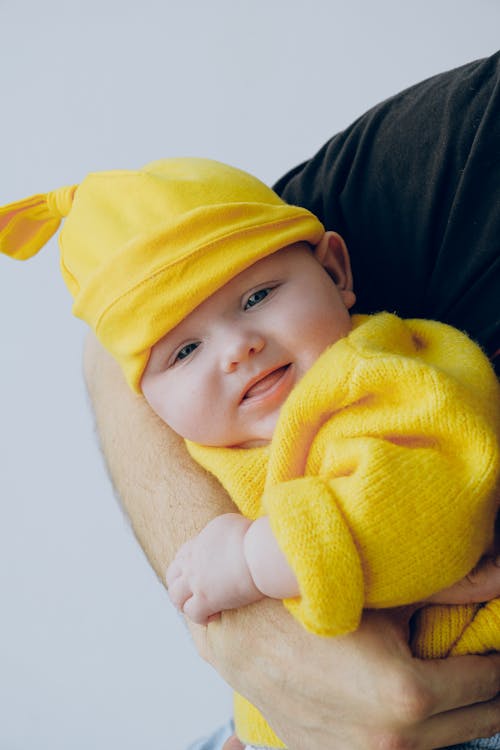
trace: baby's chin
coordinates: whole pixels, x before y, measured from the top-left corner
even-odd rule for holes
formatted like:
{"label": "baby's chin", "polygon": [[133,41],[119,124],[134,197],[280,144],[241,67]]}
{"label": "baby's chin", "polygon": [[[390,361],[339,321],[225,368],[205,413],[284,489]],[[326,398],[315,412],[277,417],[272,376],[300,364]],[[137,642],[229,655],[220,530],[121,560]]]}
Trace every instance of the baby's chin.
{"label": "baby's chin", "polygon": [[270,444],[271,439],[259,438],[252,438],[241,442],[231,443],[206,439],[199,436],[191,437],[179,435],[189,442],[210,448],[246,449],[263,447]]}
{"label": "baby's chin", "polygon": [[271,441],[268,439],[254,439],[246,441],[235,445],[229,447],[236,448],[246,448],[244,449],[262,447],[268,445]]}
{"label": "baby's chin", "polygon": [[202,430],[198,430],[197,434],[189,436],[182,436],[189,441],[207,447],[234,449],[240,448],[244,449],[264,447],[271,443],[277,420],[277,415],[276,418],[269,418],[265,424],[256,425],[255,429],[243,430],[238,430],[239,434],[234,431],[225,435],[221,434],[216,435],[206,433],[204,435]]}

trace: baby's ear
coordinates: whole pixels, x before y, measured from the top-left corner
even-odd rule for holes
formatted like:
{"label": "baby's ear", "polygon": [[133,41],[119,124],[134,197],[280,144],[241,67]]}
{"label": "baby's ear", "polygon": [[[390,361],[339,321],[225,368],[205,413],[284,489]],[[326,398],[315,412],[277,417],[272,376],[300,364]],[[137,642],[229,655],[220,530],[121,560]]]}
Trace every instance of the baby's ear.
{"label": "baby's ear", "polygon": [[353,279],[349,255],[346,244],[342,237],[338,233],[331,231],[327,231],[323,236],[319,243],[314,247],[314,254],[319,263],[322,265],[331,277],[338,289],[348,310],[354,305],[355,299],[355,295],[353,289]]}

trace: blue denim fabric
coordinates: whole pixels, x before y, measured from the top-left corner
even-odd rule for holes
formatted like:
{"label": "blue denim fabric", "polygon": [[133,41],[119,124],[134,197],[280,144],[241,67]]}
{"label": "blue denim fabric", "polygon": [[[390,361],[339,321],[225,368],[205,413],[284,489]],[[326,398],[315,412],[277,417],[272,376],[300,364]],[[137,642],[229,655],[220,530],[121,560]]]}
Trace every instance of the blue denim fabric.
{"label": "blue denim fabric", "polygon": [[[211,737],[202,739],[190,745],[187,750],[221,750],[224,743],[234,731],[234,723],[231,721],[218,729]],[[489,738],[479,739],[457,745],[451,746],[443,750],[500,750],[500,733]],[[251,746],[247,746],[247,750],[252,750]],[[264,750],[262,747],[254,750]]]}
{"label": "blue denim fabric", "polygon": [[[209,737],[203,738],[191,744],[186,750],[222,750],[223,744],[234,732],[234,722],[231,720],[224,725],[220,727]],[[246,746],[245,750],[265,750],[265,748],[253,748],[253,746]]]}
{"label": "blue denim fabric", "polygon": [[[220,727],[209,737],[203,738],[192,743],[186,750],[222,750],[223,744],[234,732],[234,722],[231,720],[224,725]],[[244,750],[267,750],[263,747],[255,748],[252,746],[247,745]]]}
{"label": "blue denim fabric", "polygon": [[500,750],[500,733],[488,738],[478,739],[468,742],[453,746],[447,750]]}
{"label": "blue denim fabric", "polygon": [[192,743],[186,750],[221,750],[224,743],[234,732],[234,725],[232,720],[219,728],[209,737],[203,738]]}

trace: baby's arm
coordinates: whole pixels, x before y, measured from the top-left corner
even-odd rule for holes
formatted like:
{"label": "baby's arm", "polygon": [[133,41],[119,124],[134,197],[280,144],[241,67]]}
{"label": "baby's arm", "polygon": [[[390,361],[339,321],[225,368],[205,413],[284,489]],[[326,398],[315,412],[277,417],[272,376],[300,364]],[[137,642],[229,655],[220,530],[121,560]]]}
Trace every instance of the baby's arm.
{"label": "baby's arm", "polygon": [[[170,598],[175,606],[196,623],[204,625],[222,611],[249,605],[265,597],[280,599],[298,597],[300,592],[296,576],[279,547],[271,529],[268,517],[264,516],[253,522],[241,515],[234,513],[228,513],[214,519],[195,537],[183,545],[167,571],[166,580]],[[500,558],[488,556],[467,576],[453,585],[431,596],[426,601],[437,604],[465,604],[488,600],[498,596],[500,589]]]}
{"label": "baby's arm", "polygon": [[194,622],[203,624],[222,611],[248,605],[266,596],[280,599],[299,595],[299,590],[296,578],[279,547],[273,534],[267,517],[262,517],[254,522],[238,514],[230,513],[214,519],[195,537],[183,545],[167,571],[166,580],[171,601]]}

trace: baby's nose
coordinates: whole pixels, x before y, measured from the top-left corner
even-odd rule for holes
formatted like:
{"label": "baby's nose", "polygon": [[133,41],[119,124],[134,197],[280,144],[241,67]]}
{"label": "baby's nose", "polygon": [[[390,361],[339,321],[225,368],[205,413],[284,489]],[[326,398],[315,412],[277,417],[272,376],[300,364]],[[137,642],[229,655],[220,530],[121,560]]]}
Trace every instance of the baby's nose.
{"label": "baby's nose", "polygon": [[261,351],[265,345],[264,338],[259,334],[255,332],[242,332],[238,334],[231,336],[224,348],[224,354],[222,360],[222,365],[224,372],[232,372],[242,363]]}

